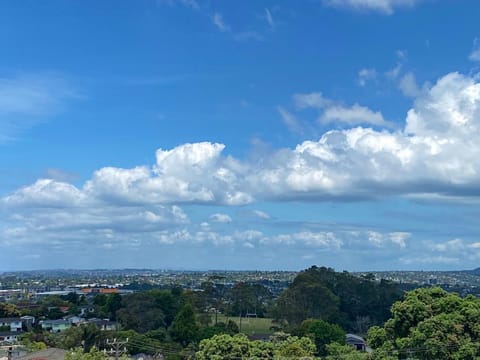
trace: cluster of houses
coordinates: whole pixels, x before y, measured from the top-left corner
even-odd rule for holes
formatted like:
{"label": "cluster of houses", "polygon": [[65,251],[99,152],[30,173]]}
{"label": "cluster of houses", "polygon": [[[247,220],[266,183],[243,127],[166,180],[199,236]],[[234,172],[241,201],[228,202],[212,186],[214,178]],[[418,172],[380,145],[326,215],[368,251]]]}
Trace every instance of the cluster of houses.
{"label": "cluster of houses", "polygon": [[[58,333],[64,331],[73,326],[79,326],[83,324],[91,323],[97,326],[101,330],[109,331],[110,330],[118,330],[118,324],[108,319],[89,318],[95,310],[93,306],[84,306],[79,308],[79,313],[76,315],[67,315],[69,307],[52,307],[47,310],[57,309],[66,316],[62,318],[53,320],[42,320],[38,321],[32,316],[25,316],[14,318],[0,318],[0,344],[11,343],[18,341],[21,334],[25,331],[30,331],[34,326],[53,333]],[[98,294],[113,294],[118,293],[123,294],[123,291],[116,288],[82,288],[80,289],[68,289],[35,293],[34,298],[39,298],[54,295],[67,295],[71,292],[91,298]],[[4,301],[13,296],[18,296],[20,290],[0,290],[0,301]],[[30,308],[41,306],[32,303],[27,306]],[[22,309],[26,306],[22,304]]]}
{"label": "cluster of houses", "polygon": [[[118,330],[118,323],[107,319],[103,319],[93,318],[87,319],[80,316],[75,316],[71,315],[62,319],[50,320],[42,320],[37,323],[44,330],[54,333],[62,332],[73,326],[77,326],[90,323],[96,325],[100,330],[105,331]],[[30,330],[36,323],[36,319],[32,316],[23,316],[16,318],[0,318],[0,343],[13,343],[19,340],[19,338],[25,330]]]}

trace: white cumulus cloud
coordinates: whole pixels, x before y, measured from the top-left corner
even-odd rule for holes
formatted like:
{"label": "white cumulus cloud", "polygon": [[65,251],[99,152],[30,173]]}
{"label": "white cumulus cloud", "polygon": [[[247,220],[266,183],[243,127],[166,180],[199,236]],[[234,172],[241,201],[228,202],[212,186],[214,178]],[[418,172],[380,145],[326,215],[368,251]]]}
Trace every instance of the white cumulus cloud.
{"label": "white cumulus cloud", "polygon": [[[225,144],[205,142],[180,145],[171,149],[159,149],[156,154],[156,164],[125,168],[104,167],[94,172],[92,178],[79,187],[64,181],[43,179],[5,195],[1,200],[2,205],[11,209],[26,207],[65,207],[92,206],[98,203],[116,206],[149,206],[179,204],[243,205],[260,200],[289,199],[315,201],[340,197],[349,198],[423,194],[458,196],[477,196],[480,180],[480,86],[475,78],[452,72],[441,78],[430,89],[424,89],[407,114],[403,130],[390,131],[358,126],[347,129],[326,131],[318,140],[304,141],[292,149],[278,149],[260,160],[243,161],[225,154]],[[379,114],[358,106],[343,108],[328,103],[319,93],[295,98],[303,106],[326,106],[325,120],[340,118],[354,126],[357,118],[368,118],[379,125],[383,119]]]}

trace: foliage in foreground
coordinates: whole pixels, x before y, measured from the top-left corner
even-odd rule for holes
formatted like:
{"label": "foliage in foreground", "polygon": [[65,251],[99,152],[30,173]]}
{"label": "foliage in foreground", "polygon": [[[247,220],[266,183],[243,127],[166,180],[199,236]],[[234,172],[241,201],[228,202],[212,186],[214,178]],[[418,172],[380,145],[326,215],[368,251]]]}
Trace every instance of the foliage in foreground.
{"label": "foliage in foreground", "polygon": [[413,358],[424,360],[472,360],[480,358],[480,299],[473,296],[462,298],[456,294],[447,292],[439,288],[421,288],[407,293],[403,301],[395,303],[392,307],[392,318],[387,321],[383,327],[373,326],[368,333],[369,345],[376,349],[375,354],[375,359],[384,359],[388,358],[403,359]]}
{"label": "foliage in foreground", "polygon": [[256,341],[249,340],[246,335],[242,334],[232,336],[225,334],[220,335],[216,335],[209,339],[205,339],[200,342],[199,350],[195,355],[195,359],[200,360],[232,360],[239,359],[264,360],[275,359],[284,357],[300,359],[307,359],[313,358],[316,349],[312,340],[306,337],[300,338],[287,336],[275,338],[270,342]]}

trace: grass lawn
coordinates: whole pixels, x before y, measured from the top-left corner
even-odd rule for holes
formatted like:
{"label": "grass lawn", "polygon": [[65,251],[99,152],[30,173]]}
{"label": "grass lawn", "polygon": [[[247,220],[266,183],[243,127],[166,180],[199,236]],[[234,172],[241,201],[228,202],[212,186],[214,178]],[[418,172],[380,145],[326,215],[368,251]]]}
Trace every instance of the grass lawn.
{"label": "grass lawn", "polygon": [[[272,325],[272,318],[255,318],[249,317],[251,318],[241,318],[241,332],[248,335],[259,334],[273,334],[273,332],[270,328]],[[228,317],[222,314],[218,314],[218,322],[222,322],[227,323],[229,319],[233,321],[240,327],[240,321],[239,317]],[[215,320],[215,315],[212,315],[212,326]]]}

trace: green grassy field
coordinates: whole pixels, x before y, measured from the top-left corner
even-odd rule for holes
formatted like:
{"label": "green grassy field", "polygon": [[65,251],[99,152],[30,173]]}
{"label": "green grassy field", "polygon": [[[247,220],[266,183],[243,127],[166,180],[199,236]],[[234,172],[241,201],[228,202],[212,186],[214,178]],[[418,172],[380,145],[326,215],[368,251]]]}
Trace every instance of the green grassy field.
{"label": "green grassy field", "polygon": [[[271,334],[274,332],[270,328],[272,325],[272,318],[241,318],[241,332],[248,335],[259,334]],[[233,321],[240,327],[240,321],[239,317],[228,317],[219,313],[218,318],[218,322],[222,322],[227,323],[229,319]],[[212,325],[215,320],[215,315],[212,315]]]}

